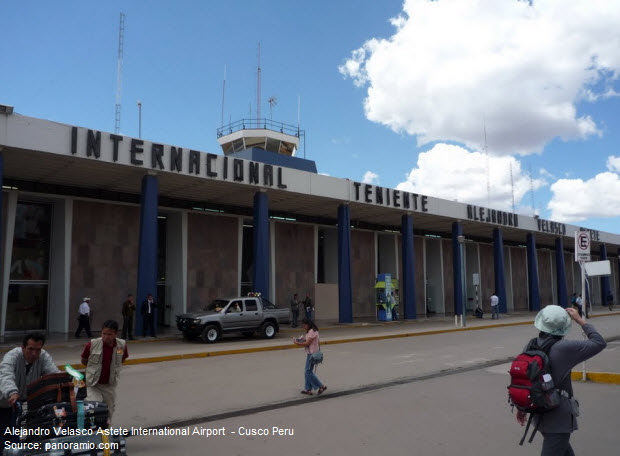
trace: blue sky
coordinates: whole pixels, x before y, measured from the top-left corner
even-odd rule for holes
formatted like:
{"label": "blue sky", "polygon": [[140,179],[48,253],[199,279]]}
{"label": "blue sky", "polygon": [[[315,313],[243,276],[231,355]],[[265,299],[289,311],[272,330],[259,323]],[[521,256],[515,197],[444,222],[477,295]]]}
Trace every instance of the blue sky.
{"label": "blue sky", "polygon": [[221,125],[222,85],[226,66],[225,123],[256,114],[257,47],[261,43],[262,117],[270,117],[268,97],[277,97],[272,119],[297,124],[298,96],[301,101],[301,126],[306,132],[306,157],[316,161],[320,173],[414,190],[428,195],[510,210],[515,193],[515,211],[616,233],[620,232],[620,87],[617,78],[620,73],[620,7],[609,1],[550,0],[538,2],[477,0],[287,1],[132,1],[2,2],[0,9],[4,30],[0,48],[4,69],[0,74],[0,103],[13,105],[20,114],[113,132],[114,128],[119,12],[126,14],[122,88],[121,134],[138,136],[138,99],[142,102],[142,138],[219,153],[215,129]]}

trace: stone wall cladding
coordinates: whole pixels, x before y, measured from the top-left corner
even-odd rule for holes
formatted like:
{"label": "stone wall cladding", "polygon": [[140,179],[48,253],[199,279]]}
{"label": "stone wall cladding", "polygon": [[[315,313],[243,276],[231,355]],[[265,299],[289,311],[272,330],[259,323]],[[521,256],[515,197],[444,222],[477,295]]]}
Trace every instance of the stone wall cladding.
{"label": "stone wall cladding", "polygon": [[187,292],[187,311],[190,312],[200,309],[217,297],[234,296],[238,293],[238,242],[239,238],[238,219],[233,217],[218,216],[190,213],[188,217]]}
{"label": "stone wall cladding", "polygon": [[552,252],[549,250],[537,250],[538,271],[540,298],[540,302],[541,308],[547,305],[553,304],[553,297],[555,284],[552,277],[551,268]]}
{"label": "stone wall cladding", "polygon": [[415,272],[416,306],[416,318],[426,318],[425,285],[424,256],[424,237],[414,236],[414,250]]}
{"label": "stone wall cladding", "polygon": [[351,230],[351,270],[353,313],[353,318],[364,317],[372,317],[376,316],[374,291],[375,277],[375,262],[374,233],[357,230]]}
{"label": "stone wall cladding", "polygon": [[[2,235],[0,239],[1,245],[2,247],[0,257],[1,264],[4,265],[4,259],[6,254],[4,246],[6,245],[6,234],[8,227],[8,219],[7,215],[8,207],[8,201],[9,197],[8,193],[2,192],[2,201],[1,216],[2,218],[0,223],[2,223]],[[0,287],[3,287],[3,278],[4,274],[0,274]]]}
{"label": "stone wall cladding", "polygon": [[300,300],[304,299],[308,292],[315,306],[315,312],[320,315],[321,303],[316,301],[314,293],[314,286],[315,282],[314,273],[315,268],[314,261],[314,226],[289,223],[274,223],[275,235],[275,302],[278,307],[288,308],[293,294],[297,293]]}
{"label": "stone wall cladding", "polygon": [[511,247],[511,265],[513,276],[513,295],[514,311],[528,311],[528,295],[527,272],[526,248]]}
{"label": "stone wall cladding", "polygon": [[137,282],[140,213],[139,207],[75,200],[73,206],[69,322],[69,328],[72,332],[76,330],[78,309],[83,297],[87,296],[91,298],[91,329],[98,332],[105,320],[115,319],[122,328],[121,307],[128,293],[136,294]]}

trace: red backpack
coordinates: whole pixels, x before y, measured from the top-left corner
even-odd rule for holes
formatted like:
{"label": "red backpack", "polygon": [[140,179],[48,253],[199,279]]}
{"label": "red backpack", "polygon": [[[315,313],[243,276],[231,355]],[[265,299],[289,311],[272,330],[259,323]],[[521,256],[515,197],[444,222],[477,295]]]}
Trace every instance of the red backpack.
{"label": "red backpack", "polygon": [[[555,387],[552,379],[548,354],[551,348],[559,339],[550,336],[539,346],[536,338],[530,340],[522,353],[515,358],[510,367],[511,382],[508,388],[508,401],[511,406],[530,414],[524,435],[520,442],[522,446],[534,414],[541,414],[557,408],[560,403],[560,393]],[[537,431],[538,424],[533,432],[529,440],[530,444]]]}

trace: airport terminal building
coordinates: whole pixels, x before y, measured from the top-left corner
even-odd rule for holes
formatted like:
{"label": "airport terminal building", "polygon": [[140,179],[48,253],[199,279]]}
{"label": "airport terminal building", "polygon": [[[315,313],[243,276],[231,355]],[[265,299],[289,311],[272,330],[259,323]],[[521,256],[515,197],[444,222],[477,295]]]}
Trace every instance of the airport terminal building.
{"label": "airport terminal building", "polygon": [[[547,220],[319,174],[311,161],[294,157],[300,134],[265,122],[243,122],[217,133],[224,153],[214,154],[20,115],[7,109],[0,113],[0,179],[2,183],[0,336],[36,329],[66,334],[76,330],[78,306],[85,295],[91,298],[92,326],[96,329],[109,317],[121,321],[121,304],[130,292],[139,304],[151,291],[160,305],[159,324],[174,325],[174,315],[202,307],[216,297],[259,292],[280,307],[287,307],[293,293],[312,296],[318,319],[331,319],[346,323],[376,317],[375,284],[377,274],[388,273],[398,280],[401,317],[408,319],[458,315],[464,307],[471,311],[478,303],[489,312],[489,297],[495,290],[500,298],[500,312],[538,309],[550,303],[566,306],[573,292],[581,293],[580,268],[574,260],[574,232],[587,231],[591,241],[592,260],[611,259],[611,276],[593,279],[588,291],[593,306],[606,305],[610,294],[616,303],[619,297],[619,262],[620,236]],[[138,335],[141,326],[138,310]]]}

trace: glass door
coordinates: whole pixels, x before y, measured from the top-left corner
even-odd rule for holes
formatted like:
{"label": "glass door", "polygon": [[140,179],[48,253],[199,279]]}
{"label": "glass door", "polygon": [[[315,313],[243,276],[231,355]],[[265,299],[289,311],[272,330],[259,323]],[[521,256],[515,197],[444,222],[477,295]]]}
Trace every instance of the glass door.
{"label": "glass door", "polygon": [[50,204],[26,202],[17,202],[15,226],[12,250],[10,276],[5,331],[47,330],[48,307],[49,271],[51,236],[52,207]]}

